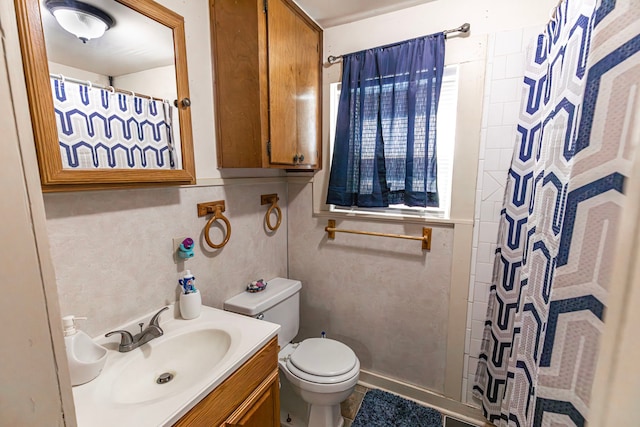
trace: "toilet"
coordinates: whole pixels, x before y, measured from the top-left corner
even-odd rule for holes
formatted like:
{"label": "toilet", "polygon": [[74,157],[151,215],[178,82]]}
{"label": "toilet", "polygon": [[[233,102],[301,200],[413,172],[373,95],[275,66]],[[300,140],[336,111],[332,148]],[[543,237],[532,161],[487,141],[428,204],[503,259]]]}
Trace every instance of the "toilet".
{"label": "toilet", "polygon": [[[306,339],[298,343],[291,342],[298,332],[299,326],[299,312],[300,290],[302,286],[300,281],[281,278],[276,278],[269,281],[267,287],[264,291],[254,293],[244,292],[224,302],[225,310],[266,320],[280,325],[281,329],[278,335],[278,342],[280,347],[279,364],[281,388],[282,424],[287,426],[291,420],[289,406],[293,407],[296,399],[305,405],[302,424],[311,427],[341,427],[345,424],[340,411],[340,403],[348,398],[354,390],[359,377],[360,363],[352,349],[339,341],[322,337]],[[292,389],[294,395],[290,400],[285,390]]]}

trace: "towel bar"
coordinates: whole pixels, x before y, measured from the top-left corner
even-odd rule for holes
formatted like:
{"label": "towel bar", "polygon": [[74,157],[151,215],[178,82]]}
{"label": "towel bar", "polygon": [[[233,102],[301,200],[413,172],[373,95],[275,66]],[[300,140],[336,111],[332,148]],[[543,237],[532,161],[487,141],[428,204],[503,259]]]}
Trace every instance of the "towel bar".
{"label": "towel bar", "polygon": [[427,227],[423,227],[423,233],[422,237],[405,235],[384,233],[342,229],[336,229],[336,220],[329,219],[327,227],[324,227],[329,239],[334,239],[336,231],[337,232],[355,234],[385,237],[405,239],[422,241],[422,250],[431,250],[431,244],[432,228]]}

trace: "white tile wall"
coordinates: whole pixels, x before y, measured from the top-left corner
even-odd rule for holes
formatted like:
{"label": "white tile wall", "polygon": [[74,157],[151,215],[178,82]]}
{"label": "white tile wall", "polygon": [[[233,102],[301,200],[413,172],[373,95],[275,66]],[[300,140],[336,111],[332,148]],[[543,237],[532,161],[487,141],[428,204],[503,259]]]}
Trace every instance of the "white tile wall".
{"label": "white tile wall", "polygon": [[530,40],[538,33],[539,27],[489,34],[484,108],[476,198],[476,211],[474,229],[472,272],[470,280],[465,348],[463,382],[463,401],[472,405],[479,406],[479,402],[472,397],[472,390],[482,339],[493,269],[493,256],[495,251],[499,221],[507,175],[513,153],[513,148],[517,138],[516,129],[522,92],[521,87],[524,72],[525,50]]}
{"label": "white tile wall", "polygon": [[495,58],[513,54],[519,54],[523,51],[522,48],[523,29],[518,29],[516,30],[508,31],[497,33],[495,35],[494,41],[495,45],[494,54]]}

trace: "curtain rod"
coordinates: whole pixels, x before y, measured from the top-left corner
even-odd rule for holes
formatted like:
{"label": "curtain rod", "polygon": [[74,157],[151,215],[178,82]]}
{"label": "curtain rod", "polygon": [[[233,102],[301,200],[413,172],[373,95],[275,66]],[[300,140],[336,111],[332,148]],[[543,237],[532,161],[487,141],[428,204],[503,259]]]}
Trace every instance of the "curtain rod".
{"label": "curtain rod", "polygon": [[[469,23],[465,23],[460,26],[456,28],[442,31],[442,34],[446,35],[446,34],[458,32],[464,33],[468,33],[470,29],[470,25]],[[336,56],[332,55],[328,56],[327,60],[329,64],[334,64],[340,60],[343,56],[343,55]]]}
{"label": "curtain rod", "polygon": [[94,83],[88,80],[84,80],[66,76],[59,74],[50,73],[50,77],[63,81],[68,81],[79,84],[83,84],[91,88],[105,89],[110,91],[114,94],[116,92],[131,95],[135,97],[148,99],[156,101],[166,102],[170,104],[169,100],[157,98],[150,96],[126,90],[115,88],[112,86],[107,86],[100,84]]}

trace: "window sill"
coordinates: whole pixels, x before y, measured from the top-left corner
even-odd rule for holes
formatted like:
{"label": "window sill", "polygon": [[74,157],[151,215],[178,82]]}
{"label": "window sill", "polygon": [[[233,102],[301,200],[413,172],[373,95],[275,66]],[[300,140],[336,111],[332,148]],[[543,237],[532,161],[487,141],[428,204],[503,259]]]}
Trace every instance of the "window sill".
{"label": "window sill", "polygon": [[460,219],[426,218],[421,218],[400,216],[394,217],[382,215],[353,213],[333,212],[326,210],[321,210],[319,211],[314,211],[313,217],[316,218],[339,219],[346,219],[362,221],[397,223],[428,225],[448,226],[463,225],[473,225],[474,221],[471,219]]}

